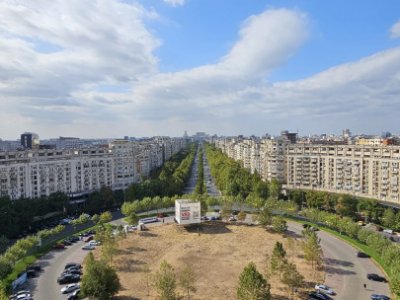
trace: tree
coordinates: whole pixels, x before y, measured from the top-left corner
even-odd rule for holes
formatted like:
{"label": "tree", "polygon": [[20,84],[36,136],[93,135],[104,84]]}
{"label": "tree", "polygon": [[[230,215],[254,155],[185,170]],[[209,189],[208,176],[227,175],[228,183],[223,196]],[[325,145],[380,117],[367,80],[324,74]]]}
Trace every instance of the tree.
{"label": "tree", "polygon": [[269,186],[269,193],[271,197],[271,198],[275,199],[279,199],[279,198],[281,191],[281,184],[277,179],[273,178],[270,183]]}
{"label": "tree", "polygon": [[1,235],[0,238],[0,254],[4,252],[6,252],[4,251],[8,248],[9,242],[9,240],[3,235]]}
{"label": "tree", "polygon": [[304,253],[304,255],[305,259],[311,263],[313,269],[317,268],[316,267],[321,265],[322,261],[322,249],[320,244],[320,240],[315,232],[310,230],[306,230],[308,231],[305,231],[305,241],[302,242],[302,246]]}
{"label": "tree", "polygon": [[4,284],[0,282],[0,300],[8,300],[9,298],[7,294],[6,288]]}
{"label": "tree", "polygon": [[289,287],[291,289],[292,293],[294,289],[302,287],[304,283],[304,278],[298,271],[295,264],[288,262],[283,266],[283,267],[281,275],[281,282]]}
{"label": "tree", "polygon": [[108,233],[103,238],[101,242],[102,243],[101,252],[101,259],[108,263],[113,261],[113,258],[117,250],[117,241],[115,237],[112,234]]}
{"label": "tree", "polygon": [[193,270],[188,264],[179,275],[179,283],[182,288],[187,292],[188,299],[190,300],[190,292],[195,292],[196,290],[195,284],[196,280],[196,278]]}
{"label": "tree", "polygon": [[254,263],[250,262],[243,270],[239,277],[239,283],[237,289],[237,296],[239,300],[267,300],[271,299],[270,286],[262,275],[262,274],[258,272]]}
{"label": "tree", "polygon": [[264,226],[271,225],[272,223],[272,214],[269,208],[265,207],[260,211],[260,212],[258,216],[258,220],[259,224]]}
{"label": "tree", "polygon": [[278,242],[276,242],[273,250],[271,258],[270,263],[271,272],[273,273],[282,271],[282,267],[286,262],[286,251],[285,251],[282,243]]}
{"label": "tree", "polygon": [[103,213],[99,216],[99,223],[102,224],[110,222],[112,220],[112,216],[110,212],[108,211],[107,211]]}
{"label": "tree", "polygon": [[384,210],[384,213],[381,219],[382,225],[389,228],[393,228],[395,226],[396,220],[396,215],[393,210],[392,208],[388,208]]}
{"label": "tree", "polygon": [[155,273],[153,280],[153,284],[159,296],[160,300],[175,300],[176,296],[176,275],[173,268],[167,261],[163,260],[160,265],[160,269]]}
{"label": "tree", "polygon": [[94,214],[91,218],[92,222],[96,224],[99,222],[99,215],[98,214]]}
{"label": "tree", "polygon": [[96,261],[92,253],[90,252],[85,260],[85,270],[84,274],[82,278],[81,287],[81,291],[84,296],[90,299],[105,300],[111,299],[111,297],[117,293],[121,286],[117,275],[115,271],[112,267],[105,263],[100,261]]}
{"label": "tree", "polygon": [[272,220],[272,225],[274,230],[278,233],[284,233],[287,229],[287,224],[286,220],[279,216],[278,217],[274,217]]}

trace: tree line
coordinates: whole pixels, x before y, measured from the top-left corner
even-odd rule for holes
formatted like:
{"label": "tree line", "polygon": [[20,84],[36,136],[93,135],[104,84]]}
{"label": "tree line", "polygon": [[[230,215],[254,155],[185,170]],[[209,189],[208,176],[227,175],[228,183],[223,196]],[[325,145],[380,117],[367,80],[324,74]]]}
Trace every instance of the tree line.
{"label": "tree line", "polygon": [[398,296],[400,296],[400,249],[396,244],[392,243],[389,239],[382,235],[369,229],[359,225],[353,221],[350,217],[344,217],[328,212],[315,209],[306,209],[301,213],[307,218],[314,222],[321,224],[348,236],[366,245],[375,253],[380,257],[384,268],[388,271],[390,285],[392,292]]}
{"label": "tree line", "polygon": [[199,195],[200,194],[204,194],[206,191],[204,180],[204,173],[203,156],[203,152],[201,147],[198,152],[198,175],[196,184],[195,188],[194,193]]}
{"label": "tree line", "polygon": [[223,195],[235,197],[238,202],[245,202],[248,197],[253,198],[259,198],[265,200],[271,197],[272,198],[278,199],[280,194],[281,186],[275,179],[270,182],[263,181],[260,175],[256,173],[252,174],[247,170],[243,168],[241,164],[228,157],[220,150],[209,144],[205,144],[207,159],[210,165],[211,173],[215,180],[217,186]]}
{"label": "tree line", "polygon": [[131,184],[125,192],[125,201],[131,201],[146,198],[144,197],[167,196],[171,196],[181,194],[183,189],[185,186],[190,175],[191,168],[195,154],[195,144],[190,144],[187,148],[172,156],[171,159],[164,163],[157,177],[145,179],[141,182]]}

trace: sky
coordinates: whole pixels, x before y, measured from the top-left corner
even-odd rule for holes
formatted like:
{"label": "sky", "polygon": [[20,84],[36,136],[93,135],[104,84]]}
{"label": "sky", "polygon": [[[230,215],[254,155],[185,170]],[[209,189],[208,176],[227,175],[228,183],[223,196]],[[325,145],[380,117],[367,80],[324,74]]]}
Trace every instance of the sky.
{"label": "sky", "polygon": [[1,0],[0,5],[0,138],[14,140],[25,131],[37,132],[41,139],[62,136],[89,138],[132,136],[136,137],[161,135],[182,136],[185,130],[190,134],[200,131],[221,135],[250,135],[277,134],[282,130],[297,131],[301,135],[324,133],[339,133],[346,127],[354,133],[380,134],[383,130],[399,134],[400,88],[400,0],[377,1],[373,0],[333,1],[309,0],[102,0]]}

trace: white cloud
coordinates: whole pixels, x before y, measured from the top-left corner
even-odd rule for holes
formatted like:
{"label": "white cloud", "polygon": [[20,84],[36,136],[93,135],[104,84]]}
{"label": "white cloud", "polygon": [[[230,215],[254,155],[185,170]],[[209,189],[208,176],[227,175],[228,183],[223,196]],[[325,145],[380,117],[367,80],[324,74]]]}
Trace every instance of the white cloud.
{"label": "white cloud", "polygon": [[391,28],[390,30],[390,34],[391,38],[395,39],[400,38],[400,20],[394,24]]}
{"label": "white cloud", "polygon": [[203,130],[213,133],[254,133],[277,132],[283,128],[307,128],[316,132],[348,127],[353,129],[374,130],[382,123],[388,129],[397,128],[397,113],[400,109],[400,48],[395,48],[349,63],[334,67],[311,77],[295,81],[268,83],[268,75],[291,58],[308,37],[308,19],[303,13],[285,9],[270,10],[250,17],[241,25],[237,40],[228,52],[216,63],[174,73],[158,73],[157,60],[153,53],[160,43],[143,24],[145,19],[155,15],[137,4],[125,4],[115,0],[90,0],[52,1],[39,0],[18,5],[9,2],[0,4],[0,97],[2,107],[0,111],[1,129],[17,122],[11,137],[15,139],[21,131],[32,130],[46,136],[105,136],[175,134],[187,130],[191,132]]}
{"label": "white cloud", "polygon": [[186,0],[162,0],[169,5],[174,6],[174,7],[177,6],[183,6],[185,4]]}

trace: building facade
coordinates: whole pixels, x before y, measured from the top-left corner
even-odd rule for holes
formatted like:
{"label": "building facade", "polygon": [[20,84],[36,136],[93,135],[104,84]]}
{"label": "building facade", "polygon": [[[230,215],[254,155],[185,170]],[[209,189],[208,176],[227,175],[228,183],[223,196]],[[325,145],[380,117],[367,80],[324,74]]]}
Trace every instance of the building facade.
{"label": "building facade", "polygon": [[161,142],[155,139],[136,142],[124,140],[115,140],[107,146],[79,149],[32,149],[21,151],[0,151],[0,196],[8,196],[12,199],[27,197],[32,198],[49,195],[55,192],[63,192],[71,196],[71,198],[98,190],[103,186],[107,186],[115,190],[124,189],[133,183],[138,182],[144,177],[149,176],[151,170],[161,167],[165,161],[165,157],[169,158],[187,146],[185,140],[180,138],[166,138]]}
{"label": "building facade", "polygon": [[253,173],[258,172],[264,180],[276,179],[290,188],[312,189],[340,193],[344,193],[396,203],[400,203],[400,192],[399,188],[400,180],[399,168],[400,160],[400,146],[386,145],[382,144],[376,145],[320,145],[293,143],[288,139],[280,137],[255,140],[232,138],[225,138],[213,139],[214,145],[230,157],[243,162],[243,166]]}

